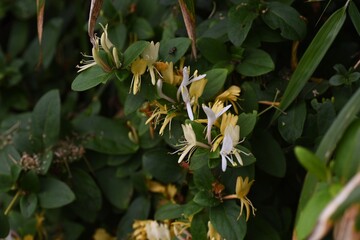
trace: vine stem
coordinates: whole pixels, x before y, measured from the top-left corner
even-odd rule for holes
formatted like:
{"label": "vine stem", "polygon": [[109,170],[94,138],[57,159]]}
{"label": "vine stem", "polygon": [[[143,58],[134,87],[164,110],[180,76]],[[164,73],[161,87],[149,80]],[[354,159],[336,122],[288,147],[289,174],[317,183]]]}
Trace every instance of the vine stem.
{"label": "vine stem", "polygon": [[20,195],[21,195],[22,191],[19,189],[16,194],[13,198],[10,203],[6,209],[4,213],[4,215],[8,215],[8,214],[13,207]]}

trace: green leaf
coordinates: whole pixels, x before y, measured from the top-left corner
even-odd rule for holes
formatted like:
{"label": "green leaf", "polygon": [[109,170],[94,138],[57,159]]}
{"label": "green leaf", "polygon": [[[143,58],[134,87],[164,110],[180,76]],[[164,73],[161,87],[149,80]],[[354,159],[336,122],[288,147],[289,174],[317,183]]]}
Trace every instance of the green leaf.
{"label": "green leaf", "polygon": [[117,233],[118,239],[120,239],[124,236],[126,236],[132,232],[133,231],[133,227],[132,226],[135,220],[140,220],[147,219],[148,216],[150,211],[151,203],[150,205],[150,200],[144,197],[140,196],[133,200],[126,212],[125,214],[120,221],[118,225],[118,228]]}
{"label": "green leaf", "polygon": [[8,217],[4,215],[2,211],[0,211],[0,238],[6,238],[10,232],[10,226],[9,222]]}
{"label": "green leaf", "polygon": [[85,147],[89,149],[108,154],[121,154],[121,155],[134,153],[138,150],[138,145],[134,143],[128,138],[128,134],[129,130],[126,126],[125,120],[114,120],[98,116],[88,116],[84,117],[79,117],[73,121],[74,126],[77,131],[86,135],[88,140],[85,143]]}
{"label": "green leaf", "polygon": [[194,215],[198,213],[203,210],[203,207],[191,200],[184,205],[182,206],[184,207],[183,212],[184,217],[189,217]]}
{"label": "green leaf", "polygon": [[212,185],[215,181],[215,179],[207,165],[206,165],[201,168],[194,170],[193,174],[193,178],[195,186],[200,190],[211,191],[212,189]]}
{"label": "green leaf", "polygon": [[102,195],[100,190],[98,186],[92,177],[88,173],[83,170],[79,169],[71,169],[71,174],[72,188],[76,196],[75,201],[71,205],[72,210],[80,217],[85,221],[90,222],[94,221],[96,217],[98,212],[102,206]]}
{"label": "green leaf", "polygon": [[108,73],[103,71],[103,69],[99,66],[97,65],[90,68],[79,73],[72,83],[71,88],[74,91],[84,91],[92,88],[100,84],[101,83],[106,83],[113,75],[113,73]]}
{"label": "green leaf", "polygon": [[295,105],[291,108],[288,110],[286,116],[285,114],[279,117],[278,122],[278,129],[281,135],[287,142],[292,143],[296,141],[302,134],[306,117],[306,106],[305,102],[301,102],[301,103]]}
{"label": "green leaf", "polygon": [[26,195],[25,195],[20,198],[20,208],[22,215],[26,218],[30,218],[34,213],[38,204],[38,199],[36,195],[37,194],[31,193]]}
{"label": "green leaf", "polygon": [[244,212],[241,217],[238,219],[240,208],[234,201],[226,201],[218,206],[210,209],[210,221],[211,223],[224,239],[232,239],[241,240],[245,237],[247,229]]}
{"label": "green leaf", "polygon": [[[274,229],[274,228],[271,223],[264,219],[261,215],[259,217],[258,214],[255,218],[248,222],[247,228],[248,227],[246,235],[247,239],[257,239],[276,240],[281,240],[280,234],[281,233]],[[274,218],[270,220],[274,221]]]}
{"label": "green leaf", "polygon": [[[339,141],[348,127],[352,122],[360,110],[360,88],[355,93],[341,110],[322,139],[317,149],[316,154],[323,162],[327,163],[336,147]],[[305,179],[302,192],[300,198],[299,205],[297,213],[297,220],[300,213],[306,204],[314,193],[317,183],[316,178],[312,175],[307,175]]]}
{"label": "green leaf", "polygon": [[145,152],[142,158],[144,170],[150,173],[154,177],[159,180],[165,183],[177,182],[183,178],[185,173],[178,163],[178,159],[176,155],[170,154],[167,149],[155,149]]}
{"label": "green leaf", "polygon": [[209,159],[209,150],[208,150],[201,148],[197,148],[194,153],[191,157],[190,162],[190,170],[194,171],[199,169],[205,166],[207,166]]}
{"label": "green leaf", "polygon": [[136,60],[148,45],[150,43],[146,41],[138,41],[134,43],[127,48],[124,53],[124,63],[122,68],[126,68],[135,60]]}
{"label": "green leaf", "polygon": [[352,22],[359,36],[360,36],[360,13],[356,5],[353,1],[350,1],[349,7],[348,11]]}
{"label": "green leaf", "polygon": [[75,200],[75,196],[71,189],[64,183],[59,180],[49,177],[45,177],[47,178],[42,178],[40,182],[41,184],[41,189],[38,195],[39,200],[40,202],[40,206],[43,208],[58,208],[66,205],[70,203]]}
{"label": "green leaf", "polygon": [[204,57],[206,59],[210,62],[215,64],[221,61],[226,61],[230,60],[230,55],[227,50],[226,45],[222,42],[216,39],[210,38],[201,38],[197,40],[197,45],[199,50]]}
{"label": "green leaf", "polygon": [[314,154],[310,151],[305,148],[298,146],[294,149],[296,157],[301,164],[309,173],[314,174],[317,178],[318,180],[322,181],[326,181],[327,179],[327,170],[325,164]]}
{"label": "green leaf", "polygon": [[41,140],[45,149],[53,145],[57,142],[60,130],[60,98],[58,90],[51,90],[41,97],[35,106],[32,115],[32,133],[34,138],[42,139]]}
{"label": "green leaf", "polygon": [[180,58],[184,56],[184,55],[188,49],[192,41],[188,38],[174,38],[172,39],[164,40],[160,42],[159,57],[160,59],[164,61],[176,63]]}
{"label": "green leaf", "polygon": [[308,202],[305,207],[300,213],[300,214],[298,222],[296,226],[296,233],[297,239],[306,239],[309,235],[313,229],[321,212],[330,201],[332,198],[332,194],[331,196],[329,188],[328,186],[324,186],[323,188],[316,191],[314,195],[312,197]]}
{"label": "green leaf", "polygon": [[282,37],[292,40],[298,40],[304,38],[306,34],[306,25],[304,20],[302,20],[299,14],[295,9],[288,5],[278,2],[268,2],[267,5],[267,11],[262,16],[264,21],[270,28],[275,29],[280,28]]}
{"label": "green leaf", "polygon": [[11,175],[0,174],[0,192],[5,192],[9,191],[12,187],[14,183],[13,179],[12,179]]}
{"label": "green leaf", "polygon": [[246,38],[251,28],[253,21],[257,18],[258,14],[257,12],[248,5],[239,5],[231,8],[228,13],[228,19],[227,30],[229,39],[234,45],[238,47],[242,45],[242,44]]}
{"label": "green leaf", "polygon": [[206,79],[208,80],[203,92],[202,98],[203,98],[207,100],[212,98],[222,89],[224,84],[227,77],[227,73],[228,73],[227,69],[220,68],[216,68],[210,70],[205,73],[206,75]]}
{"label": "green leaf", "polygon": [[38,176],[35,171],[29,171],[24,174],[20,181],[20,188],[25,191],[30,192],[38,192],[40,189],[40,184]]}
{"label": "green leaf", "polygon": [[350,179],[359,171],[360,167],[360,160],[359,162],[360,150],[359,146],[360,140],[360,120],[358,119],[351,124],[338,144],[335,157],[333,169],[334,173],[340,178],[342,182],[346,182]]}
{"label": "green leaf", "polygon": [[[286,110],[295,99],[314,72],[319,64],[331,45],[335,38],[338,34],[345,20],[346,16],[346,7],[342,7],[342,8],[333,13],[330,17],[321,28],[316,35],[306,50],[299,63],[297,67],[291,77],[288,85],[281,100],[280,107],[282,110]],[[272,121],[279,117],[281,113],[280,111],[276,111],[273,117]]]}
{"label": "green leaf", "polygon": [[252,141],[251,141],[253,149],[253,153],[257,159],[256,165],[265,172],[273,176],[278,177],[284,177],[286,170],[286,160],[283,151],[280,146],[269,132],[262,130],[263,131],[254,132],[252,137]]}
{"label": "green leaf", "polygon": [[204,214],[198,214],[194,215],[191,221],[191,225],[190,230],[192,238],[193,239],[201,240],[205,240],[208,239],[207,236],[207,219],[205,219]]}
{"label": "green leaf", "polygon": [[240,127],[240,138],[244,138],[250,134],[253,130],[255,126],[257,118],[257,113],[258,112],[254,111],[251,113],[241,113],[239,116],[238,120],[238,124]]}
{"label": "green leaf", "polygon": [[207,190],[200,190],[200,191],[196,193],[193,199],[193,201],[201,206],[206,207],[214,207],[220,204],[220,200],[217,198],[215,196],[211,191]]}
{"label": "green leaf", "polygon": [[253,77],[262,75],[274,70],[275,66],[273,61],[270,55],[266,52],[260,49],[246,49],[244,53],[244,58],[241,63],[239,63],[236,67],[236,71],[244,75],[245,76]]}
{"label": "green leaf", "polygon": [[132,29],[135,33],[137,35],[138,39],[149,39],[153,37],[154,36],[154,32],[151,25],[150,24],[147,19],[139,17],[137,17],[133,23],[132,25]]}
{"label": "green leaf", "polygon": [[154,217],[155,220],[165,221],[163,220],[175,219],[181,217],[183,212],[183,206],[177,204],[169,203],[170,204],[166,204],[157,209],[157,210]]}
{"label": "green leaf", "polygon": [[95,174],[99,184],[104,194],[111,204],[119,209],[127,209],[131,199],[133,192],[133,188],[132,181],[128,178],[116,178],[116,169],[112,168],[106,168],[99,171]]}

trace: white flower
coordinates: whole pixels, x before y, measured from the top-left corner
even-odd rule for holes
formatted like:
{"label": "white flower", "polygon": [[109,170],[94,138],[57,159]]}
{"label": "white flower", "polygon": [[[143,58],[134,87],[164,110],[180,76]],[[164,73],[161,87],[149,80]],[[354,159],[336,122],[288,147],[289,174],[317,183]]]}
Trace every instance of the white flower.
{"label": "white flower", "polygon": [[193,111],[192,113],[191,105],[191,101],[189,91],[187,87],[189,85],[193,82],[203,79],[206,75],[207,74],[203,74],[199,76],[197,76],[197,72],[195,72],[193,76],[190,77],[190,70],[187,68],[189,67],[184,67],[183,70],[183,78],[181,83],[179,87],[177,93],[177,97],[179,101],[180,94],[181,92],[182,98],[186,106],[188,114],[190,120],[194,120]]}
{"label": "white flower", "polygon": [[167,225],[165,224],[160,224],[156,221],[151,221],[147,223],[146,223],[145,227],[146,231],[147,239],[152,240],[169,240],[171,239],[170,235],[170,231]]}
{"label": "white flower", "polygon": [[243,165],[243,162],[240,153],[248,154],[234,147],[241,142],[239,141],[240,135],[240,128],[237,124],[235,127],[231,125],[229,125],[225,128],[225,132],[221,150],[220,149],[220,154],[222,158],[222,171],[226,172],[225,171],[227,167],[227,159],[234,166],[236,166],[236,164],[233,160],[233,156],[234,154],[237,160],[240,165]]}
{"label": "white flower", "polygon": [[207,106],[203,104],[202,107],[207,116],[207,135],[206,133],[207,139],[209,144],[211,144],[211,129],[216,120],[232,106],[230,105],[225,106],[227,107],[223,107],[223,103],[219,101],[214,104],[213,108],[207,107]]}
{"label": "white flower", "polygon": [[182,162],[185,157],[189,152],[188,160],[195,149],[198,146],[205,148],[209,148],[209,146],[201,142],[199,142],[196,140],[196,136],[191,124],[182,124],[182,127],[185,139],[181,144],[182,147],[178,150],[175,152],[181,152],[181,156],[179,158],[178,163]]}

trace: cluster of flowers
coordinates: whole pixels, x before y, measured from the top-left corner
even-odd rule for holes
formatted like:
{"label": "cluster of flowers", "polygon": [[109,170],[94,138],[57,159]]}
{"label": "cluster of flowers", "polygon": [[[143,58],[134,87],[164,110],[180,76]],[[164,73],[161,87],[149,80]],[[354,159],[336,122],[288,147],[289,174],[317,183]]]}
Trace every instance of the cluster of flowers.
{"label": "cluster of flowers", "polygon": [[[155,129],[161,125],[159,134],[163,135],[167,125],[171,134],[171,123],[174,117],[185,121],[182,127],[184,138],[179,145],[179,149],[174,152],[180,155],[178,160],[179,164],[184,161],[189,162],[194,151],[198,148],[206,149],[210,152],[217,152],[221,158],[221,168],[224,173],[229,163],[233,166],[244,165],[241,155],[251,155],[251,153],[240,150],[238,146],[244,141],[240,139],[240,127],[238,123],[238,111],[237,102],[241,89],[237,86],[231,86],[215,98],[214,102],[204,103],[201,98],[208,81],[205,74],[198,74],[197,70],[191,75],[190,67],[184,65],[184,59],[180,60],[179,68],[174,68],[173,62],[158,61],[160,43],[150,42],[137,59],[132,62],[130,69],[133,75],[129,92],[135,95],[140,91],[142,75],[149,71],[151,83],[155,86],[158,98],[145,104],[147,110],[142,109],[148,118],[145,124],[149,124],[151,129]],[[80,72],[96,64],[100,65],[105,72],[120,68],[121,64],[118,57],[116,49],[108,38],[107,27],[103,27],[104,32],[100,38],[95,39],[95,45],[93,49],[93,60],[84,62],[85,66],[80,67]],[[170,239],[169,223],[160,223],[150,220],[138,221],[134,223],[134,239],[160,239]],[[221,199],[239,199],[241,204],[240,216],[245,206],[247,212],[246,219],[248,220],[251,210],[254,214],[255,209],[247,196],[253,181],[249,181],[248,177],[244,179],[239,175],[236,185],[235,194],[227,195]],[[182,233],[187,234],[183,230],[190,226],[191,219],[187,222],[173,222],[174,230],[175,235]],[[197,133],[193,128],[193,124],[205,124],[205,135]],[[98,60],[100,49],[103,49],[111,63]],[[216,236],[214,230],[209,222],[209,235]],[[230,112],[231,106],[236,114]],[[150,236],[158,236],[153,238]]]}

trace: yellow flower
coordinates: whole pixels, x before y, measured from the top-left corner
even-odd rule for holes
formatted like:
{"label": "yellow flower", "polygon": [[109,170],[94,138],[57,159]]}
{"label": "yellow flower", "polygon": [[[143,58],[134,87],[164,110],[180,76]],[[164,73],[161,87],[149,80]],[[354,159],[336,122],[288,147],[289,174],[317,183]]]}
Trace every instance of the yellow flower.
{"label": "yellow flower", "polygon": [[175,239],[191,239],[191,235],[188,231],[187,229],[191,227],[191,221],[186,222],[180,221],[176,221],[172,223],[171,222],[172,229],[174,233],[174,234],[177,238]]}
{"label": "yellow flower", "polygon": [[241,90],[240,87],[234,85],[230,87],[221,94],[218,97],[217,95],[216,101],[221,101],[226,103],[229,102],[233,105],[234,109],[235,112],[238,113],[237,106],[236,101],[237,103],[238,98],[240,95]]}
{"label": "yellow flower", "polygon": [[205,78],[202,79],[198,81],[193,82],[190,86],[189,91],[190,98],[192,103],[193,103],[193,112],[196,112],[198,105],[198,101],[199,97],[203,94],[203,92],[208,80]]}
{"label": "yellow flower", "polygon": [[190,157],[190,156],[197,146],[205,148],[209,148],[209,146],[201,142],[199,142],[196,140],[196,136],[191,124],[182,124],[183,133],[184,133],[185,140],[181,142],[180,146],[182,147],[174,153],[178,152],[182,155],[179,158],[178,163],[182,162],[186,155],[188,155],[188,161]]}
{"label": "yellow flower", "polygon": [[158,58],[158,55],[160,43],[158,41],[155,45],[153,41],[151,41],[149,45],[146,47],[141,55],[143,59],[147,62],[148,71],[150,72],[151,80],[152,84],[155,85],[156,79],[155,80],[154,64]]}
{"label": "yellow flower", "polygon": [[137,94],[138,91],[140,91],[141,81],[141,74],[142,76],[145,72],[147,65],[146,61],[144,59],[138,58],[131,64],[131,71],[133,74],[132,82],[131,83],[130,90],[131,92],[131,87],[134,95]]}
{"label": "yellow flower", "polygon": [[208,239],[213,240],[222,240],[222,237],[221,236],[216,230],[213,226],[209,220],[208,223],[208,230],[207,235]]}
{"label": "yellow flower", "polygon": [[117,238],[112,236],[106,231],[106,230],[102,228],[98,228],[93,236],[93,239],[96,240],[114,240]]}
{"label": "yellow flower", "polygon": [[228,125],[232,125],[234,128],[237,123],[238,119],[238,116],[230,113],[226,113],[222,115],[222,117],[220,127],[220,132],[221,134],[215,138],[211,151],[215,151],[223,140],[225,132],[225,129]]}
{"label": "yellow flower", "polygon": [[153,103],[156,107],[152,114],[149,118],[145,123],[146,125],[154,120],[155,129],[160,120],[161,115],[166,115],[165,117],[162,125],[159,132],[160,135],[163,135],[165,129],[167,125],[169,125],[169,129],[171,129],[171,122],[173,118],[177,116],[176,112],[172,111],[170,111],[167,109],[167,105],[163,105],[156,101]]}
{"label": "yellow flower", "polygon": [[246,221],[248,221],[250,214],[250,208],[251,206],[252,213],[255,217],[255,212],[256,210],[253,205],[252,203],[247,196],[254,181],[255,180],[253,180],[249,182],[249,178],[247,176],[244,181],[243,179],[240,175],[239,177],[238,175],[236,185],[235,194],[229,195],[222,198],[225,199],[239,199],[240,201],[240,213],[238,217],[239,218],[242,214],[244,206],[245,206],[246,212]]}

